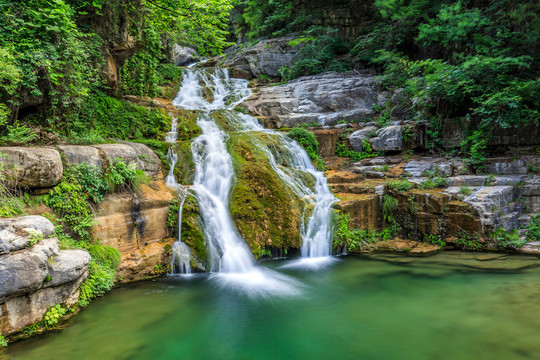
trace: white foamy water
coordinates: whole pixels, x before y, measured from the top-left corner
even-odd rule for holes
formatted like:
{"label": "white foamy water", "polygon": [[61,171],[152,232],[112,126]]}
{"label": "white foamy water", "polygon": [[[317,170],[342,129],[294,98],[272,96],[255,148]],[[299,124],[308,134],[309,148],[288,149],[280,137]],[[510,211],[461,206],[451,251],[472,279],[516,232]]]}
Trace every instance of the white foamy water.
{"label": "white foamy water", "polygon": [[262,296],[269,293],[291,295],[297,292],[297,284],[288,277],[267,269],[261,269],[255,265],[250,249],[238,232],[229,212],[229,198],[234,179],[234,171],[231,157],[226,148],[226,133],[217,126],[212,117],[212,110],[223,110],[231,126],[237,131],[246,131],[245,136],[251,136],[250,132],[265,132],[270,134],[278,151],[273,151],[265,144],[254,138],[252,142],[266,154],[273,169],[283,182],[305,203],[304,220],[300,229],[303,241],[302,256],[306,258],[317,258],[329,256],[331,252],[332,219],[331,206],[336,200],[330,191],[323,173],[315,169],[307,153],[298,143],[275,131],[265,129],[251,116],[240,114],[231,110],[251,94],[247,81],[239,79],[230,79],[227,70],[215,69],[211,72],[205,70],[187,69],[184,73],[183,83],[173,104],[181,108],[200,111],[197,123],[203,133],[192,141],[192,152],[196,170],[193,188],[197,196],[209,258],[209,271],[219,273],[212,276],[213,281],[218,281],[221,285],[244,290],[249,293]]}

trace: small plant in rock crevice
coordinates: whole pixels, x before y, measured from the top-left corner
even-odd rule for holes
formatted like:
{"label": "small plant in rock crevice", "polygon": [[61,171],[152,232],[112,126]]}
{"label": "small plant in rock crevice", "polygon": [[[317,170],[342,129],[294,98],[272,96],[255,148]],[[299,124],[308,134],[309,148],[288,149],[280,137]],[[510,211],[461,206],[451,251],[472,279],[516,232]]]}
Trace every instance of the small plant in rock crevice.
{"label": "small plant in rock crevice", "polygon": [[319,144],[315,137],[315,135],[309,131],[303,128],[294,128],[288,133],[289,137],[298,142],[306,151],[313,162],[316,168],[322,171],[327,170],[323,160],[318,153],[319,148]]}

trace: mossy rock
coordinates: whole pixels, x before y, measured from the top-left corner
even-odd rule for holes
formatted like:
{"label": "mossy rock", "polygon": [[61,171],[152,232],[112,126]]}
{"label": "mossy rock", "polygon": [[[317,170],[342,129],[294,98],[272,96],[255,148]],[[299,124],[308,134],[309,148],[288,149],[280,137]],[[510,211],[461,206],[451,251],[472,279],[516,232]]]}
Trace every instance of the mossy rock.
{"label": "mossy rock", "polygon": [[199,263],[208,269],[208,257],[205,239],[203,232],[202,222],[196,197],[190,194],[186,199],[183,206],[181,228],[181,240],[185,243],[192,249],[192,253],[197,259],[192,261],[192,265],[195,269],[200,267]]}
{"label": "mossy rock", "polygon": [[197,124],[197,120],[200,112],[182,109],[177,109],[174,114],[178,120],[178,141],[188,140],[192,139],[202,134],[202,130],[200,128]]}
{"label": "mossy rock", "polygon": [[174,145],[173,151],[178,155],[178,160],[175,167],[174,172],[175,177],[177,180],[177,182],[183,185],[192,185],[194,180],[195,172],[195,165],[193,159],[191,148],[191,140],[178,142]]}
{"label": "mossy rock", "polygon": [[256,256],[260,258],[262,249],[271,247],[284,248],[301,248],[300,226],[303,203],[282,181],[273,170],[263,150],[254,145],[255,139],[269,147],[270,143],[268,134],[238,133],[231,133],[227,143],[228,149],[233,159],[236,177],[236,183],[232,191],[230,203],[230,212],[240,232]]}

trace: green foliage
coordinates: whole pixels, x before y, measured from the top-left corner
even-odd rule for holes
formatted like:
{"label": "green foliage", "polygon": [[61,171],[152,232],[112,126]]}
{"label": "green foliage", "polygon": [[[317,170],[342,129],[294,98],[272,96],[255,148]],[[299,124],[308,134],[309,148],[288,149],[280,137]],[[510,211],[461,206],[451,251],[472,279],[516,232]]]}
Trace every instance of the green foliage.
{"label": "green foliage", "polygon": [[528,225],[526,234],[527,242],[539,241],[540,239],[540,215],[532,215],[529,225]]}
{"label": "green foliage", "polygon": [[103,295],[113,287],[115,276],[115,271],[109,267],[98,262],[99,261],[92,260],[89,264],[89,276],[79,289],[79,300],[78,304],[83,307],[88,305],[93,298]]}
{"label": "green foliage", "polygon": [[402,180],[396,179],[394,180],[390,179],[386,179],[386,184],[389,190],[392,191],[397,191],[402,192],[407,191],[413,188],[413,184],[409,182],[406,180]]}
{"label": "green foliage", "polygon": [[115,159],[104,176],[104,180],[107,184],[110,193],[120,192],[129,190],[134,191],[142,184],[148,182],[148,178],[142,170],[136,168],[134,164],[127,165],[126,163],[118,159]]}
{"label": "green foliage", "polygon": [[389,221],[394,218],[393,217],[398,207],[398,200],[388,194],[384,195],[383,200],[382,209],[385,220]]}
{"label": "green foliage", "polygon": [[[71,136],[73,131],[69,124],[80,115],[93,104],[85,104],[88,97],[101,97],[101,91],[111,92],[101,75],[108,50],[122,42],[122,34],[129,34],[134,41],[126,52],[129,56],[116,63],[120,68],[120,90],[122,94],[151,95],[159,94],[157,86],[170,82],[179,73],[171,66],[164,64],[167,44],[192,44],[203,55],[220,53],[222,49],[230,45],[226,40],[226,29],[230,7],[229,0],[203,0],[192,2],[181,0],[87,1],[79,0],[0,0],[0,88],[0,126],[23,115],[18,111],[23,104],[31,104],[32,121],[47,130],[63,135]],[[89,115],[90,121],[80,121],[84,130],[91,129],[94,119]],[[75,135],[82,136],[87,133],[76,128]],[[95,131],[90,134],[88,141],[97,139]],[[133,126],[134,132],[143,127]]]}
{"label": "green foliage", "polygon": [[419,188],[423,190],[431,189],[436,188],[442,188],[447,187],[448,183],[448,179],[444,177],[440,176],[436,176],[438,177],[429,178],[419,185]]}
{"label": "green foliage", "polygon": [[379,233],[373,229],[366,230],[350,228],[350,215],[340,212],[336,212],[335,226],[335,230],[333,242],[333,248],[335,252],[341,251],[345,248],[349,252],[361,251],[367,248],[371,245],[379,241],[384,241],[392,239],[396,236],[399,231],[399,226],[397,223],[393,222]]}
{"label": "green foliage", "polygon": [[79,144],[88,144],[104,142],[104,138],[111,138],[127,140],[142,139],[154,139],[159,140],[163,138],[165,132],[169,130],[171,121],[170,117],[160,110],[150,109],[132,104],[126,101],[113,98],[100,93],[95,93],[88,97],[85,102],[81,104],[66,116],[66,134],[69,140],[77,139]]}
{"label": "green foliage", "polygon": [[43,316],[42,324],[46,329],[50,329],[56,326],[61,318],[62,316],[66,314],[66,309],[65,309],[59,304],[58,304],[46,310],[48,311]]}
{"label": "green foliage", "polygon": [[289,137],[297,141],[306,151],[312,160],[316,168],[322,171],[326,169],[324,162],[318,153],[318,148],[319,144],[315,137],[313,133],[303,128],[297,128],[299,127],[291,129],[289,133]]}
{"label": "green foliage", "polygon": [[67,169],[74,178],[82,187],[82,189],[88,199],[92,200],[94,203],[99,204],[103,201],[104,196],[108,189],[107,183],[104,181],[101,169],[91,164],[83,163],[78,165],[72,166]]}
{"label": "green foliage", "polygon": [[482,248],[482,244],[480,240],[480,235],[477,233],[470,234],[462,229],[458,229],[455,235],[457,239],[455,240],[454,244],[459,248],[463,250],[470,250],[477,251]]}
{"label": "green foliage", "polygon": [[515,229],[510,232],[503,228],[498,228],[495,232],[490,235],[494,240],[499,248],[504,249],[517,249],[524,245],[528,240],[520,238],[519,230]]}
{"label": "green foliage", "polygon": [[435,245],[442,247],[446,246],[446,242],[442,239],[440,235],[431,234],[425,233],[423,237],[423,242],[430,244]]}
{"label": "green foliage", "polygon": [[311,36],[305,40],[305,45],[299,51],[296,59],[293,65],[289,68],[281,68],[280,71],[283,79],[287,81],[298,77],[316,74],[328,71],[344,72],[351,69],[350,64],[346,61],[340,60],[339,56],[348,53],[349,49],[348,45],[335,36],[332,32],[324,33],[316,37]]}
{"label": "green foliage", "polygon": [[363,145],[363,151],[359,152],[349,149],[345,143],[338,143],[336,147],[336,155],[340,157],[348,157],[355,161],[359,161],[363,159],[375,157],[380,156],[380,153],[373,151],[369,142],[364,140]]}
{"label": "green foliage", "polygon": [[[247,32],[247,38],[254,39],[261,37],[270,37],[281,36],[296,31],[305,29],[308,25],[310,21],[308,11],[298,9],[292,1],[282,0],[274,0],[270,1],[266,0],[233,0],[237,16],[233,16],[233,20],[239,28],[237,32]],[[291,46],[299,45],[294,43]]]}
{"label": "green foliage", "polygon": [[36,244],[40,241],[44,239],[44,235],[40,232],[32,231],[30,231],[30,235],[28,244],[24,247],[28,248]]}
{"label": "green foliage", "polygon": [[384,69],[384,75],[379,79],[383,88],[404,88],[404,93],[408,99],[402,107],[406,109],[409,119],[429,120],[429,148],[433,151],[442,150],[441,137],[444,123],[450,119],[465,120],[467,136],[461,145],[462,153],[470,156],[469,163],[480,170],[485,158],[490,135],[494,127],[506,128],[532,124],[540,125],[540,83],[538,79],[539,49],[540,30],[536,20],[540,13],[540,5],[533,2],[522,2],[515,0],[495,1],[488,4],[459,1],[439,1],[416,0],[406,2],[397,0],[376,0],[375,4],[381,17],[375,19],[373,26],[360,35],[351,53],[358,61]]}
{"label": "green foliage", "polygon": [[0,348],[5,347],[9,346],[8,345],[8,343],[4,336],[3,336],[1,332],[0,333]]}
{"label": "green foliage", "polygon": [[460,186],[459,191],[459,193],[465,196],[469,196],[472,192],[472,189],[470,187],[466,186]]}
{"label": "green foliage", "polygon": [[94,224],[93,217],[93,213],[87,200],[83,186],[72,176],[66,175],[61,183],[54,188],[50,192],[45,198],[45,204],[58,214],[59,219],[66,229],[68,229],[68,234],[77,240],[88,241],[92,241],[92,228]]}
{"label": "green foliage", "polygon": [[23,145],[31,142],[37,138],[37,134],[30,129],[25,125],[20,125],[19,122],[16,122],[12,125],[7,125],[6,128],[7,132],[5,136],[0,136],[0,145]]}
{"label": "green foliage", "polygon": [[179,207],[180,203],[178,199],[173,199],[169,204],[169,208],[167,217],[167,221],[166,223],[170,233],[172,237],[173,236],[177,233],[178,227],[178,221]]}
{"label": "green foliage", "polygon": [[95,262],[106,266],[111,269],[116,269],[120,265],[121,261],[121,253],[115,248],[108,246],[101,245],[97,244],[90,244],[84,247],[90,254],[92,258]]}

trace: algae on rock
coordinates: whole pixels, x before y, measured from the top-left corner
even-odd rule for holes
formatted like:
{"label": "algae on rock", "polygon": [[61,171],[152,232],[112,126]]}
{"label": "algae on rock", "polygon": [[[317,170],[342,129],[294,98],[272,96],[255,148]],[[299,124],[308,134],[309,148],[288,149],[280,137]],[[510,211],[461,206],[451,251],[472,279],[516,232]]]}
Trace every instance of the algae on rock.
{"label": "algae on rock", "polygon": [[261,257],[263,249],[268,247],[285,248],[301,248],[301,238],[300,231],[302,215],[303,203],[282,181],[272,168],[264,152],[254,144],[253,137],[267,146],[272,146],[268,140],[270,135],[262,133],[250,134],[239,132],[230,134],[227,143],[228,149],[232,156],[236,177],[236,183],[232,191],[230,205],[230,212],[240,232],[256,257]]}

